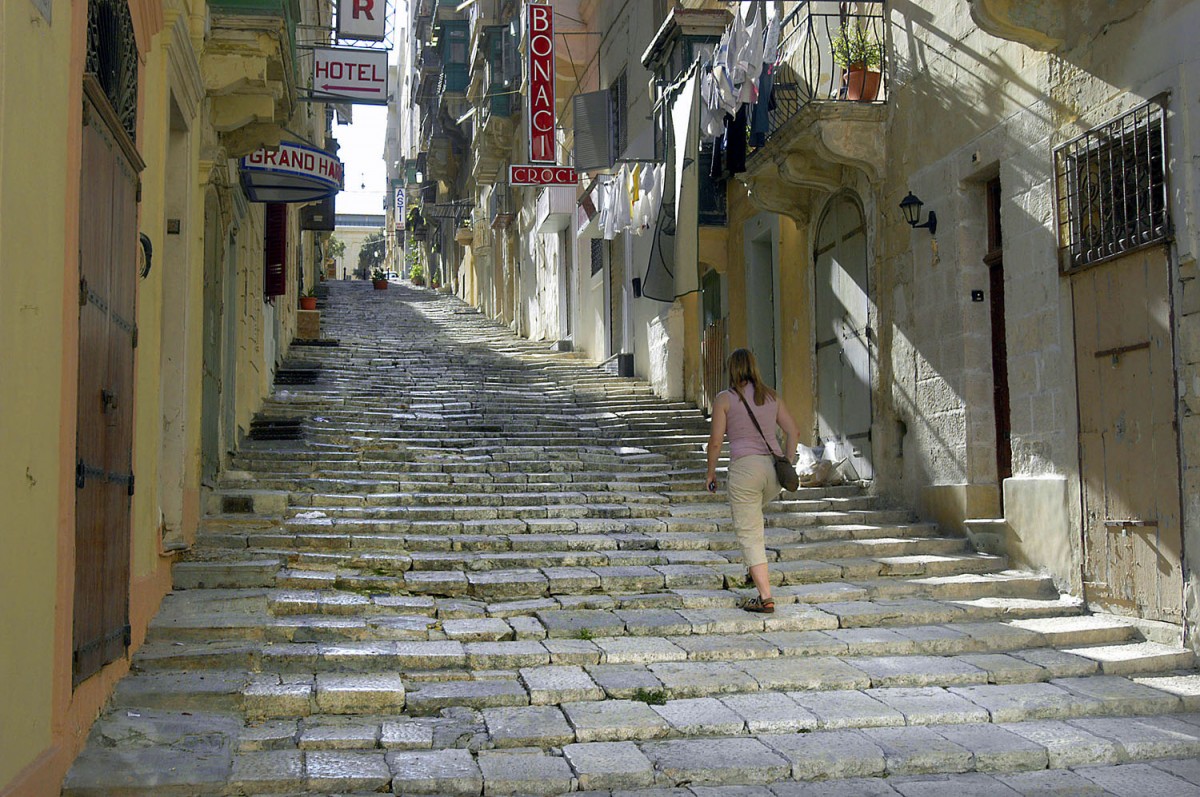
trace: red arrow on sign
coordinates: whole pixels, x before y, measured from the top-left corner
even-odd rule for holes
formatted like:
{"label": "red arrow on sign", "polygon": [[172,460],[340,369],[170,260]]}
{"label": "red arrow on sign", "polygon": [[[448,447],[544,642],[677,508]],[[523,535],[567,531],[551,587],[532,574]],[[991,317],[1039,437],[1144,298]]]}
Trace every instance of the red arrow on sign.
{"label": "red arrow on sign", "polygon": [[378,88],[366,88],[347,86],[332,86],[325,84],[319,87],[327,91],[333,90],[340,91],[376,92],[381,90]]}

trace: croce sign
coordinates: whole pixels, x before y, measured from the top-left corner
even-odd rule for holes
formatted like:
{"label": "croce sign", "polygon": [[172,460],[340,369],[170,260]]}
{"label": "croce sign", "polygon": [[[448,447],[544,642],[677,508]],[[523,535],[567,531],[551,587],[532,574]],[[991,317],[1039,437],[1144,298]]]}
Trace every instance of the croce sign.
{"label": "croce sign", "polygon": [[535,163],[556,163],[555,122],[555,76],[552,8],[548,5],[530,3],[528,8],[529,68],[530,160]]}
{"label": "croce sign", "polygon": [[571,167],[532,164],[528,165],[510,165],[509,184],[514,185],[578,185],[578,175],[575,169]]}
{"label": "croce sign", "polygon": [[382,41],[386,39],[387,0],[338,0],[337,35],[339,39],[348,39],[370,41]]}

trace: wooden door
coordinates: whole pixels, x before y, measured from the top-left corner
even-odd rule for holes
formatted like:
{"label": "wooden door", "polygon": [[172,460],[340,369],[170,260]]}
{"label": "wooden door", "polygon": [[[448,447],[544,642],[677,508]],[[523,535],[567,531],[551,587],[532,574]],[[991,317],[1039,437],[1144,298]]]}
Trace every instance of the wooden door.
{"label": "wooden door", "polygon": [[1180,522],[1181,502],[1168,261],[1165,248],[1143,250],[1072,276],[1079,401],[1085,598],[1111,611],[1179,623],[1182,618],[1182,546]]}
{"label": "wooden door", "polygon": [[873,416],[871,390],[871,367],[866,238],[862,214],[852,198],[843,196],[834,200],[820,224],[814,253],[818,432],[821,439],[846,437],[855,452],[850,460],[862,478],[873,478],[871,431]]}
{"label": "wooden door", "polygon": [[137,261],[137,181],[142,162],[98,83],[90,78],[86,82],[81,170],[78,403],[77,415],[75,584],[73,623],[73,674],[76,685],[124,653],[129,641],[128,608],[130,569],[131,498],[134,487],[132,456],[134,349],[136,345],[135,308]]}
{"label": "wooden door", "polygon": [[1005,285],[1002,232],[1000,211],[1001,191],[1000,180],[996,178],[988,182],[985,188],[987,204],[987,253],[983,259],[989,270],[990,321],[994,421],[996,449],[997,484],[1001,486],[999,493],[1003,508],[1003,482],[1012,476],[1011,419],[1011,406],[1008,376],[1006,330]]}

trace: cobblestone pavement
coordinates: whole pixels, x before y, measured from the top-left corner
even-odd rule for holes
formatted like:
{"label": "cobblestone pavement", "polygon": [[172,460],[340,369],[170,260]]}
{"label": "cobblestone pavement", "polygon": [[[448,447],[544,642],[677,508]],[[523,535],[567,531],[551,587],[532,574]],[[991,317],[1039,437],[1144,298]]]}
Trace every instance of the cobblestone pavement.
{"label": "cobblestone pavement", "polygon": [[790,797],[794,795],[1180,795],[1200,794],[1200,683],[1190,651],[1117,618],[1091,615],[1038,574],[1022,572],[851,486],[788,493],[769,510],[767,538],[779,611],[766,617],[735,608],[747,590],[723,495],[701,491],[707,423],[693,406],[657,399],[645,384],[608,375],[575,356],[521,340],[450,297],[395,285],[383,293],[358,283],[333,283],[325,305],[326,334],[341,341],[337,348],[295,347],[289,364],[319,367],[317,383],[277,389],[264,408],[269,417],[304,417],[304,442],[247,442],[212,497],[197,544],[174,569],[174,587],[65,784],[66,795],[273,795],[322,794],[551,795],[570,792],[633,797]]}

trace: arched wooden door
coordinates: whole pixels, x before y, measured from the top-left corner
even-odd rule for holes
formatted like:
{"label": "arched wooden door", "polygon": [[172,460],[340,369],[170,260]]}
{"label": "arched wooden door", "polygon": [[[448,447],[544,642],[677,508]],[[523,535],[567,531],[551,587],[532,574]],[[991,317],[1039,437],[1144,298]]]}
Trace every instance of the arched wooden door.
{"label": "arched wooden door", "polygon": [[870,341],[873,334],[869,327],[869,300],[865,225],[858,202],[844,194],[832,199],[818,227],[815,251],[815,296],[818,432],[822,440],[845,436],[855,452],[851,462],[862,478],[873,478],[871,429],[872,417]]}
{"label": "arched wooden door", "polygon": [[144,167],[135,146],[137,81],[137,56],[128,7],[123,0],[92,0],[89,9],[89,46],[84,95],[80,195],[80,259],[77,412],[75,569],[73,608],[73,683],[80,683],[123,654],[130,642],[129,610],[131,503],[134,487],[132,456],[134,385],[134,350],[136,346],[137,212],[138,173]]}

